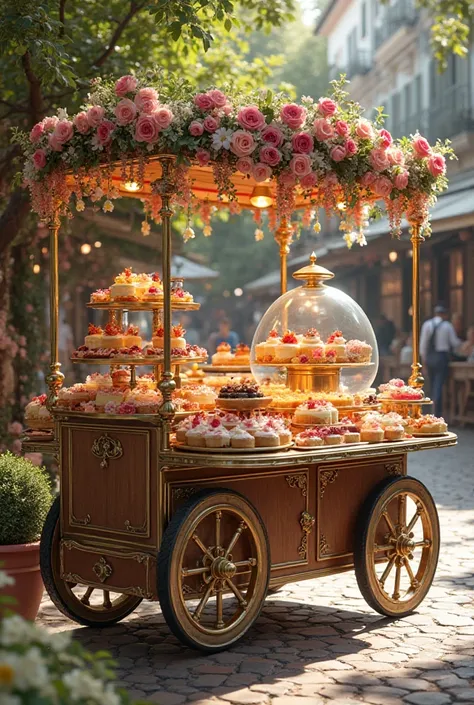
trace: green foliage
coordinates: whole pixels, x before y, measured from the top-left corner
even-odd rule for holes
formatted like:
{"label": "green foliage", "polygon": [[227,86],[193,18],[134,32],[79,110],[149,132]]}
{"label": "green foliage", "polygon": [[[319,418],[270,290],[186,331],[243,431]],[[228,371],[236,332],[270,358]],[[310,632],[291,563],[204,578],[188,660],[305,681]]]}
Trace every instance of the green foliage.
{"label": "green foliage", "polygon": [[45,470],[34,465],[27,459],[6,452],[0,456],[0,545],[9,545],[35,542],[39,539],[44,522],[52,501],[50,482]]}

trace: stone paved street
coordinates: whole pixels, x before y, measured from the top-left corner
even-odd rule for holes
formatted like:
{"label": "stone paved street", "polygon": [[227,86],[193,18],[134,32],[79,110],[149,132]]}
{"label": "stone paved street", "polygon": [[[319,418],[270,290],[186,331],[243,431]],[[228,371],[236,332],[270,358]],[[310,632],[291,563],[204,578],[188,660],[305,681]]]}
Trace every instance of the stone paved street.
{"label": "stone paved street", "polygon": [[87,648],[110,650],[117,661],[120,681],[135,697],[166,705],[194,702],[200,705],[259,704],[270,705],[321,705],[325,703],[387,705],[442,705],[450,703],[474,703],[474,431],[460,431],[460,446],[442,451],[411,454],[408,472],[425,482],[438,503],[442,530],[442,546],[437,576],[428,597],[416,613],[404,619],[392,621],[373,612],[361,598],[353,572],[294,584],[267,598],[261,617],[242,643],[232,649],[209,658],[182,647],[169,631],[156,604],[146,603],[119,625],[102,630],[81,628],[62,617],[46,599],[43,605],[40,621],[51,629],[70,630]]}

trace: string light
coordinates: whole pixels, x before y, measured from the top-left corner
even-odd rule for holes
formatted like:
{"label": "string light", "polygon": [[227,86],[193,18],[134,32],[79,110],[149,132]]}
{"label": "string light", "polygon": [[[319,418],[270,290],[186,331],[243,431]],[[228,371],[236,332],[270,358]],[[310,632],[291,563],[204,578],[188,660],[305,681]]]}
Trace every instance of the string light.
{"label": "string light", "polygon": [[243,295],[243,290],[240,288],[236,288],[234,291],[234,295],[237,297],[239,297]]}
{"label": "string light", "polygon": [[398,253],[395,251],[391,251],[388,256],[390,261],[391,262],[393,263],[397,261],[398,257]]}
{"label": "string light", "polygon": [[92,249],[90,244],[89,243],[85,243],[81,245],[80,252],[85,255],[91,254],[90,253]]}
{"label": "string light", "polygon": [[130,192],[135,192],[139,191],[141,187],[139,183],[134,181],[128,181],[123,184],[124,189]]}
{"label": "string light", "polygon": [[33,267],[33,273],[38,275],[41,269],[41,268],[39,264],[34,264]]}
{"label": "string light", "polygon": [[102,245],[101,241],[95,241],[94,243],[94,247],[96,248],[100,248]]}
{"label": "string light", "polygon": [[44,255],[48,253],[48,248],[46,247],[42,247],[41,251]]}

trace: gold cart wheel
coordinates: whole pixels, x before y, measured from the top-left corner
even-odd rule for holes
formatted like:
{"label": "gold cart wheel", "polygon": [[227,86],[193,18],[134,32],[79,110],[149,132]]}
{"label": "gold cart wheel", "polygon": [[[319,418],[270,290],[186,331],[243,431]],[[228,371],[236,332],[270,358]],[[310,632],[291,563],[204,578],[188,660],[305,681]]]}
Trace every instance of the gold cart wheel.
{"label": "gold cart wheel", "polygon": [[378,487],[368,499],[360,514],[354,554],[356,578],[363,597],[373,609],[384,615],[392,617],[403,617],[414,611],[423,600],[431,585],[436,569],[440,544],[438,515],[434,501],[426,487],[413,477],[402,477],[389,480]]}
{"label": "gold cart wheel", "polygon": [[46,519],[42,534],[40,548],[40,562],[42,578],[47,592],[51,600],[61,613],[82,625],[100,627],[111,625],[121,620],[135,610],[142,600],[136,597],[112,592],[102,588],[94,588],[66,582],[60,578],[60,552],[59,548],[60,534],[60,501],[59,496],[54,502]]}
{"label": "gold cart wheel", "polygon": [[228,489],[211,489],[197,493],[174,514],[164,534],[158,558],[158,593],[162,611],[171,630],[186,645],[207,652],[216,652],[226,649],[241,639],[259,615],[267,592],[270,570],[270,559],[267,534],[263,523],[255,508],[241,495]]}

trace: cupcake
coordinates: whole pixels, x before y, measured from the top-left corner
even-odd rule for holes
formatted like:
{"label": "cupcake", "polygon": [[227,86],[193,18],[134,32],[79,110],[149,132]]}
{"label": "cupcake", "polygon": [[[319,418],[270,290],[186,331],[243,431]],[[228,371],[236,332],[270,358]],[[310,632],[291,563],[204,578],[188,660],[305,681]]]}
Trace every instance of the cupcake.
{"label": "cupcake", "polygon": [[256,436],[256,433],[262,429],[262,422],[255,417],[251,417],[243,420],[240,425],[243,428],[254,437]]}
{"label": "cupcake", "polygon": [[[309,328],[301,339],[300,350],[300,354],[308,356],[309,360],[314,360],[320,357],[324,357],[324,351],[325,347],[323,341],[322,341],[318,332],[315,328]],[[315,352],[319,350],[319,354]]]}
{"label": "cupcake", "polygon": [[106,346],[104,344],[104,331],[100,326],[96,326],[92,324],[88,324],[88,333],[85,337],[84,344],[90,349],[99,349]]}
{"label": "cupcake", "polygon": [[295,440],[297,447],[319,447],[324,445],[324,441],[322,437],[314,430],[306,430],[296,436]]}
{"label": "cupcake", "polygon": [[112,385],[114,388],[123,389],[130,387],[131,374],[129,369],[120,368],[113,371],[110,375],[112,381]]}
{"label": "cupcake", "polygon": [[345,431],[342,435],[344,444],[345,443],[358,443],[361,441],[361,437],[359,432],[357,431]]}
{"label": "cupcake", "polygon": [[125,395],[125,391],[121,389],[117,388],[99,389],[96,396],[95,403],[98,411],[104,411],[105,407],[107,403],[112,402],[118,405],[124,400]]}
{"label": "cupcake", "polygon": [[86,380],[84,385],[88,391],[96,391],[100,388],[108,388],[112,387],[112,376],[108,373],[103,374],[99,373],[93,373],[87,376]]}
{"label": "cupcake", "polygon": [[348,361],[354,363],[370,362],[372,353],[372,346],[365,342],[355,339],[353,340],[349,340],[346,345],[346,352]]}
{"label": "cupcake", "polygon": [[[184,337],[186,332],[181,325],[171,326],[170,338],[171,336],[171,350],[186,350],[186,341]],[[152,338],[152,344],[154,348],[163,349],[164,347],[164,327],[159,327],[155,332]]]}
{"label": "cupcake", "polygon": [[105,326],[102,347],[116,350],[124,347],[124,337],[123,333],[121,329],[117,324],[113,323],[109,323]]}
{"label": "cupcake", "polygon": [[275,359],[276,351],[276,347],[280,344],[281,340],[276,330],[272,329],[269,334],[265,342],[263,343],[264,347],[264,361],[269,362],[273,361]]}
{"label": "cupcake", "polygon": [[25,425],[29,428],[36,430],[50,430],[54,428],[54,420],[46,406],[47,395],[45,394],[33,398],[25,407]]}
{"label": "cupcake", "polygon": [[280,342],[275,347],[275,362],[280,363],[288,363],[295,357],[298,355],[300,347],[297,336],[292,331],[287,331],[282,337]]}
{"label": "cupcake", "polygon": [[327,358],[331,358],[331,356],[335,355],[335,362],[343,362],[347,360],[346,351],[346,341],[342,335],[342,331],[336,330],[329,336],[326,342],[325,349],[325,354]]}
{"label": "cupcake", "polygon": [[104,303],[110,301],[110,289],[99,289],[92,293],[90,299],[90,303]]}
{"label": "cupcake", "polygon": [[230,438],[231,447],[236,448],[255,448],[255,440],[254,436],[249,433],[245,429],[240,427],[236,427],[229,432]]}
{"label": "cupcake", "polygon": [[207,430],[204,437],[206,447],[215,448],[219,448],[226,447],[230,446],[230,433],[222,426],[218,426],[220,427],[212,428],[212,427]]}
{"label": "cupcake", "polygon": [[155,283],[142,293],[142,300],[146,302],[158,302],[163,300],[163,289],[159,287]]}
{"label": "cupcake", "polygon": [[372,443],[382,442],[384,439],[384,430],[381,425],[375,422],[370,422],[366,425],[363,425],[360,432],[361,441]]}
{"label": "cupcake", "polygon": [[301,424],[316,425],[337,423],[338,419],[338,411],[331,403],[320,400],[310,400],[300,405],[296,408],[293,420],[294,424]]}
{"label": "cupcake", "polygon": [[186,435],[188,431],[201,425],[203,418],[201,414],[197,414],[194,416],[190,416],[180,422],[176,430],[176,440],[182,443],[186,443]]}
{"label": "cupcake", "polygon": [[127,329],[124,334],[124,347],[132,347],[134,346],[142,348],[142,339],[140,335],[138,326],[130,325]]}
{"label": "cupcake", "polygon": [[206,440],[205,435],[208,429],[204,425],[200,424],[200,425],[190,429],[186,433],[186,444],[190,446],[201,447],[206,447]]}
{"label": "cupcake", "polygon": [[245,366],[250,364],[250,349],[245,343],[241,343],[236,346],[234,357],[231,361],[232,364],[237,365]]}
{"label": "cupcake", "polygon": [[192,402],[198,403],[200,408],[211,410],[215,408],[216,402],[216,394],[213,389],[203,384],[196,385],[192,385],[182,388],[182,397]]}
{"label": "cupcake", "polygon": [[266,427],[255,432],[255,443],[256,447],[276,447],[280,445],[279,436],[277,432],[270,428]]}
{"label": "cupcake", "polygon": [[412,421],[413,428],[413,432],[418,433],[433,434],[441,434],[446,432],[448,427],[443,417],[436,417],[433,415],[429,414]]}
{"label": "cupcake", "polygon": [[387,440],[399,440],[403,438],[404,432],[404,428],[401,424],[399,425],[389,425],[384,427],[384,438]]}
{"label": "cupcake", "polygon": [[220,417],[222,425],[228,430],[230,430],[238,426],[240,422],[239,416],[236,414],[230,412],[226,413]]}
{"label": "cupcake", "polygon": [[324,445],[339,445],[343,443],[343,438],[342,434],[330,433],[324,436]]}
{"label": "cupcake", "polygon": [[127,301],[131,302],[138,301],[135,282],[135,275],[133,275],[131,268],[125,268],[123,272],[116,276],[114,284],[110,288],[110,298],[114,301]]}
{"label": "cupcake", "polygon": [[135,282],[135,288],[136,294],[138,298],[143,299],[144,295],[149,289],[153,285],[152,277],[145,273],[141,273],[136,275]]}
{"label": "cupcake", "polygon": [[231,346],[227,343],[223,342],[218,345],[216,352],[212,357],[212,364],[216,366],[224,365],[228,365],[231,361],[233,357],[231,350]]}

